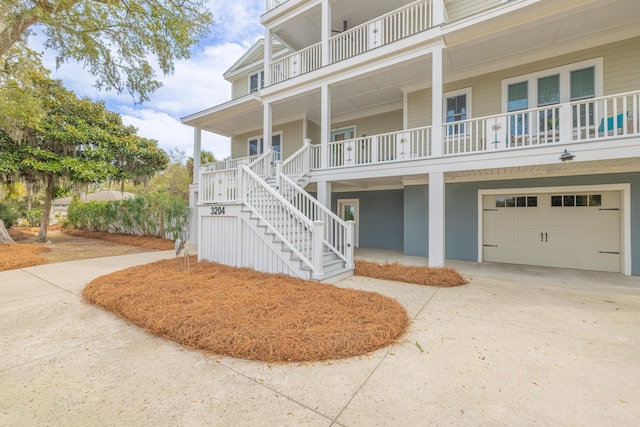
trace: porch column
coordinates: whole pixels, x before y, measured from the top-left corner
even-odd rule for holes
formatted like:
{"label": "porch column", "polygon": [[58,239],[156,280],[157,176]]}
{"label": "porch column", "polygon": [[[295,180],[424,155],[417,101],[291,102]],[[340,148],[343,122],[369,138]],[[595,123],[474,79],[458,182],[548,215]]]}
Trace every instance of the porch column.
{"label": "porch column", "polygon": [[201,157],[201,143],[202,133],[201,128],[196,126],[194,129],[194,139],[193,162],[193,178],[192,182],[196,184],[199,180],[198,173],[198,169],[200,165]]}
{"label": "porch column", "polygon": [[320,165],[322,170],[328,168],[329,163],[328,154],[328,143],[331,137],[331,98],[330,89],[328,85],[325,84],[321,86],[321,148],[320,154],[321,160]]}
{"label": "porch column", "polygon": [[322,66],[326,66],[330,64],[329,45],[329,40],[332,34],[331,31],[331,4],[329,0],[323,0],[321,7],[321,60]]}
{"label": "porch column", "polygon": [[264,152],[265,152],[272,147],[272,105],[266,102],[263,105],[263,136]]}
{"label": "porch column", "polygon": [[271,69],[270,65],[272,61],[272,51],[273,41],[272,34],[271,30],[267,28],[265,31],[264,52],[264,86],[270,86],[272,81],[271,76]]}
{"label": "porch column", "polygon": [[432,156],[437,157],[441,157],[443,152],[442,141],[443,106],[443,96],[442,45],[434,48],[432,55],[432,142]]}
{"label": "porch column", "polygon": [[429,242],[428,246],[429,250],[428,254],[429,264],[430,267],[439,267],[444,266],[445,260],[445,181],[443,172],[430,172],[429,177]]}
{"label": "porch column", "polygon": [[331,210],[331,181],[321,181],[317,183],[317,199],[321,204]]}

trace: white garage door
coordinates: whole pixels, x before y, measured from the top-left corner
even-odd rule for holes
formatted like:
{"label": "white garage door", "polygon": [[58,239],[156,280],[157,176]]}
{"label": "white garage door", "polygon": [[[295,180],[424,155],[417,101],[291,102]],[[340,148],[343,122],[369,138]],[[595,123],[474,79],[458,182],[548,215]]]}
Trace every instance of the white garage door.
{"label": "white garage door", "polygon": [[620,191],[573,192],[572,191],[552,193],[487,195],[483,196],[483,260],[488,261],[615,272],[621,272],[621,238]]}

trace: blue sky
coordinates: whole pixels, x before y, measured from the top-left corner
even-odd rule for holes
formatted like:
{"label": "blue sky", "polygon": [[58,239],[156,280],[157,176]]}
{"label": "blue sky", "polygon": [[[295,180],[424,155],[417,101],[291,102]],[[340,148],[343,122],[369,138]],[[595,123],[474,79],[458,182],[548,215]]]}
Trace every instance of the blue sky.
{"label": "blue sky", "polygon": [[[264,13],[265,0],[246,0],[224,1],[210,0],[210,7],[214,16],[215,23],[208,38],[192,49],[192,55],[189,60],[176,62],[174,75],[158,76],[165,85],[150,96],[151,100],[141,105],[135,105],[129,93],[100,92],[93,87],[95,79],[76,62],[64,63],[59,69],[55,70],[55,52],[44,52],[44,63],[52,72],[52,78],[61,79],[66,87],[72,90],[79,96],[87,96],[95,100],[104,100],[110,110],[120,113],[125,123],[137,127],[141,136],[158,140],[159,146],[166,150],[178,147],[184,149],[189,157],[193,151],[193,128],[180,124],[180,118],[227,101],[231,99],[231,85],[223,79],[222,74],[241,57],[248,48],[265,34],[260,22],[260,15]],[[222,137],[204,132],[202,149],[212,151],[218,160],[228,156],[230,150],[228,138]],[[34,49],[43,51],[37,35],[29,40]]]}

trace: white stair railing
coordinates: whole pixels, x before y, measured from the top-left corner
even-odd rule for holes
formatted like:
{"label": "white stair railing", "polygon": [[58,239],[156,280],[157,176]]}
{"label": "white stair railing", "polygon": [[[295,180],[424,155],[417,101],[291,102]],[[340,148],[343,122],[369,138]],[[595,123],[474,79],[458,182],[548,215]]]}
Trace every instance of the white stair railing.
{"label": "white stair railing", "polygon": [[242,201],[286,247],[290,249],[300,260],[305,265],[312,271],[312,277],[316,279],[323,279],[322,248],[323,222],[314,222],[305,216],[281,195],[267,184],[264,180],[246,165],[240,165],[239,172],[239,179],[241,187]]}
{"label": "white stair railing", "polygon": [[354,264],[354,230],[352,221],[346,222],[310,195],[286,175],[282,174],[279,176],[280,182],[280,192],[286,200],[290,203],[307,218],[312,221],[322,221],[324,224],[324,244],[341,259],[345,262],[345,268],[353,268]]}
{"label": "white stair railing", "polygon": [[310,154],[310,139],[304,139],[303,146],[292,155],[282,162],[281,169],[282,173],[288,177],[293,181],[297,183],[301,177],[308,173],[311,169]]}
{"label": "white stair railing", "polygon": [[275,165],[280,157],[280,153],[269,148],[265,153],[256,158],[254,158],[252,162],[248,163],[248,167],[261,178],[265,179],[270,177],[274,175],[275,169]]}

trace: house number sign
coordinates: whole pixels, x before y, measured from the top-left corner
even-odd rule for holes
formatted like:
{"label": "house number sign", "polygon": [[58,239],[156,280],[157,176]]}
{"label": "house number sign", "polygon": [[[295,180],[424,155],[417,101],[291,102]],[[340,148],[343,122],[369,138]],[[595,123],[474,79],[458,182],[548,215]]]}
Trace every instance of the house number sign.
{"label": "house number sign", "polygon": [[225,207],[224,207],[215,206],[211,207],[211,215],[224,215],[225,213]]}

